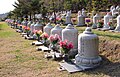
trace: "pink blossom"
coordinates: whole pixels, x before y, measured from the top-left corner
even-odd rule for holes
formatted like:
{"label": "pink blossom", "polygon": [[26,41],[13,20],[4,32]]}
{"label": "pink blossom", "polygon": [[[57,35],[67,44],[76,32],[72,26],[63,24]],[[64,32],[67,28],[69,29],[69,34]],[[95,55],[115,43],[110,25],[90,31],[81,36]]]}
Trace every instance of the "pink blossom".
{"label": "pink blossom", "polygon": [[40,36],[42,36],[42,38],[46,39],[50,36],[46,33],[44,33]]}
{"label": "pink blossom", "polygon": [[39,30],[34,30],[33,32],[35,35],[38,31]]}
{"label": "pink blossom", "polygon": [[68,46],[69,49],[72,49],[73,48],[73,44],[71,43],[69,43]]}
{"label": "pink blossom", "polygon": [[51,42],[54,41],[54,36],[52,34],[49,38],[49,39]]}

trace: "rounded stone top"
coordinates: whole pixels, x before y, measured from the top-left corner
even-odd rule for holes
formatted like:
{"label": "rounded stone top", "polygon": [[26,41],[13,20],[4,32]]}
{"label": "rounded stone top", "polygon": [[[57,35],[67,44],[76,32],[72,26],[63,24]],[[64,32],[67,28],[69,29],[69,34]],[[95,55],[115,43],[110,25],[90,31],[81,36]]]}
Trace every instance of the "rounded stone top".
{"label": "rounded stone top", "polygon": [[78,15],[81,15],[81,11],[78,11]]}
{"label": "rounded stone top", "polygon": [[100,17],[100,16],[97,12],[96,15],[93,17]]}
{"label": "rounded stone top", "polygon": [[54,27],[60,27],[60,24],[58,24]]}
{"label": "rounded stone top", "polygon": [[52,28],[54,27],[50,24],[52,23],[48,23],[45,27],[52,27]]}
{"label": "rounded stone top", "polygon": [[60,26],[60,24],[58,24],[52,29],[62,29]]}
{"label": "rounded stone top", "polygon": [[48,23],[47,26],[51,25],[52,24]]}
{"label": "rounded stone top", "polygon": [[42,23],[41,25],[38,21],[34,26],[42,26]]}
{"label": "rounded stone top", "polygon": [[108,12],[106,16],[105,14],[105,17],[112,17],[111,12]]}
{"label": "rounded stone top", "polygon": [[93,30],[89,27],[87,27],[83,33],[86,34],[93,34],[92,31]]}
{"label": "rounded stone top", "polygon": [[74,26],[72,24],[68,24],[65,29],[74,29]]}
{"label": "rounded stone top", "polygon": [[66,16],[70,16],[72,14],[69,12],[68,11]]}

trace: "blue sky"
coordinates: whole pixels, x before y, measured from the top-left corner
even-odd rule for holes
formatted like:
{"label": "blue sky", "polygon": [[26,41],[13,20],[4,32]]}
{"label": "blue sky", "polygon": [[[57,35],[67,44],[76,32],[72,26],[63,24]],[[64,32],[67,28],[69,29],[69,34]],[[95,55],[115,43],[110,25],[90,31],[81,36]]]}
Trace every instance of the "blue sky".
{"label": "blue sky", "polygon": [[11,5],[14,4],[15,1],[18,1],[16,0],[0,0],[0,14],[8,12],[13,10],[15,8]]}

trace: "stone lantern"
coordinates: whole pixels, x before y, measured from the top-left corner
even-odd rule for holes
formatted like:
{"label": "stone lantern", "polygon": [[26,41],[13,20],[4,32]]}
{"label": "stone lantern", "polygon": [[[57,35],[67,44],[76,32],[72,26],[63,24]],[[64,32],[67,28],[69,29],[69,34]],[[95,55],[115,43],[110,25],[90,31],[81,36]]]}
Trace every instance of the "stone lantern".
{"label": "stone lantern", "polygon": [[[64,41],[64,40],[67,40],[73,43],[74,47],[71,51],[73,51],[74,53],[72,55],[74,55],[75,52],[77,53],[77,49],[78,49],[78,30],[74,28],[74,26],[70,24],[67,25],[65,29],[62,30],[62,39]],[[76,51],[74,52],[74,51]]]}
{"label": "stone lantern", "polygon": [[99,65],[100,65],[100,63],[102,60],[100,56],[99,55],[99,49],[98,51],[99,47],[99,39],[97,35],[91,32],[91,28],[89,27],[87,27],[85,31],[81,34],[78,36],[78,53],[75,58],[75,61],[76,65],[80,66],[81,67],[82,66],[86,68],[93,68]]}
{"label": "stone lantern", "polygon": [[64,24],[72,24],[71,19],[71,13],[69,12],[67,12],[66,19],[66,23]]}
{"label": "stone lantern", "polygon": [[34,30],[43,30],[43,25],[38,22],[40,21],[36,22],[36,24],[34,26]]}
{"label": "stone lantern", "polygon": [[85,16],[82,15],[80,11],[78,13],[78,17],[77,18],[78,22],[77,26],[84,26],[85,24]]}
{"label": "stone lantern", "polygon": [[95,29],[97,28],[97,24],[101,17],[97,12],[95,16],[93,16],[93,23],[92,28]]}
{"label": "stone lantern", "polygon": [[120,14],[117,18],[117,27],[116,25],[115,31],[119,31],[120,33]]}
{"label": "stone lantern", "polygon": [[61,38],[62,36],[62,29],[58,23],[52,30],[51,28],[51,35],[53,35],[58,34]]}
{"label": "stone lantern", "polygon": [[106,13],[108,14],[104,16],[104,27],[102,28],[108,28],[109,30],[109,27],[107,23],[111,21],[109,20],[113,20],[111,19],[113,18],[110,13]]}
{"label": "stone lantern", "polygon": [[51,29],[54,27],[49,23],[44,27],[44,32],[45,32],[50,36]]}

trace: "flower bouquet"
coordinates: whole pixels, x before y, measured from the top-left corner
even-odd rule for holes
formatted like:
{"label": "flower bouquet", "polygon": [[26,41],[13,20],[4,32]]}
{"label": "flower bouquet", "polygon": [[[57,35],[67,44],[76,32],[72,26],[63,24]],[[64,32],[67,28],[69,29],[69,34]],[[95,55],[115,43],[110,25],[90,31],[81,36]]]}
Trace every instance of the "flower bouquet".
{"label": "flower bouquet", "polygon": [[102,28],[104,23],[102,22],[104,21],[98,21],[97,26],[97,28]]}
{"label": "flower bouquet", "polygon": [[60,41],[60,36],[57,34],[53,35],[51,35],[48,39],[50,42],[50,48],[54,50],[52,51],[58,51],[58,50],[57,46],[59,41]]}
{"label": "flower bouquet", "polygon": [[91,26],[90,25],[91,20],[90,19],[86,19],[87,27]]}
{"label": "flower bouquet", "polygon": [[60,41],[59,45],[60,44],[61,53],[64,54],[64,59],[67,63],[69,60],[69,56],[68,55],[69,51],[73,48],[73,44],[72,43],[67,41],[68,40],[63,40],[65,41]]}
{"label": "flower bouquet", "polygon": [[40,30],[34,30],[33,33],[36,34],[37,38],[38,36],[38,41],[40,41],[40,37],[42,33],[42,31]]}
{"label": "flower bouquet", "polygon": [[24,26],[25,33],[27,33],[28,38],[29,36],[30,28],[26,26]]}
{"label": "flower bouquet", "polygon": [[110,28],[110,30],[114,30],[115,27],[114,27],[112,22],[108,22],[107,24]]}
{"label": "flower bouquet", "polygon": [[43,44],[48,47],[49,43],[48,45],[48,41],[49,35],[48,34],[44,32],[41,36],[43,41]]}

